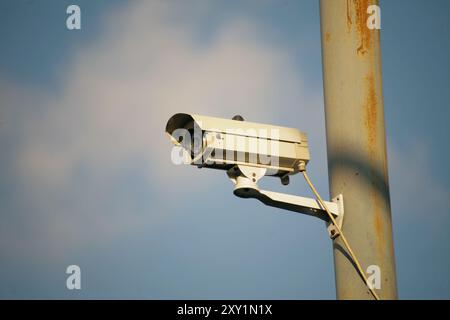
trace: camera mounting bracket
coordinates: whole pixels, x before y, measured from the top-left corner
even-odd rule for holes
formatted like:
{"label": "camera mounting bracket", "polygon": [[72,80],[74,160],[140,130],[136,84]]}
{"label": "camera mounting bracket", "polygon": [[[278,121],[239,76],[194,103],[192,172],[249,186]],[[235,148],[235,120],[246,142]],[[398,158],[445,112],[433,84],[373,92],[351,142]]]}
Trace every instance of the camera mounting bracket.
{"label": "camera mounting bracket", "polygon": [[[267,169],[243,165],[237,165],[226,172],[228,176],[235,186],[233,193],[237,196],[243,198],[254,198],[269,206],[304,214],[318,218],[326,222],[327,230],[331,239],[333,239],[339,236],[339,231],[330,220],[327,213],[316,199],[263,190],[260,190],[257,184],[258,180],[264,176]],[[344,201],[342,195],[338,195],[330,201],[324,201],[328,209],[333,216],[340,229],[342,227],[344,212]]]}

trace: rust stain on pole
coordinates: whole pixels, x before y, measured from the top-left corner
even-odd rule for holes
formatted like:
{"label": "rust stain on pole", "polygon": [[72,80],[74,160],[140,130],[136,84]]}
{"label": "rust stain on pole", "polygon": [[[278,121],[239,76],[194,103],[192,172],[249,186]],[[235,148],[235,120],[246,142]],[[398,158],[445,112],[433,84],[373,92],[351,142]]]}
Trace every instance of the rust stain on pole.
{"label": "rust stain on pole", "polygon": [[[379,144],[378,137],[379,120],[378,102],[376,88],[374,76],[373,72],[369,72],[364,79],[365,96],[364,111],[364,122],[367,138],[367,145],[369,160],[371,164],[371,168],[375,168],[376,168],[377,154],[376,150]],[[377,253],[380,257],[383,256],[385,244],[383,235],[386,231],[383,224],[383,217],[382,206],[384,199],[382,199],[383,195],[378,191],[379,189],[375,182],[372,182],[370,195],[374,210],[373,224],[377,241],[375,242]],[[371,170],[372,179],[376,182],[376,172],[372,169]],[[385,168],[385,163],[382,164]]]}
{"label": "rust stain on pole", "polygon": [[367,131],[368,143],[369,152],[371,156],[373,156],[375,145],[377,141],[377,120],[378,112],[377,95],[375,89],[375,83],[373,74],[370,73],[366,75],[364,83],[366,88],[365,114],[365,119],[364,123]]}
{"label": "rust stain on pole", "polygon": [[360,45],[357,50],[358,54],[365,55],[371,48],[371,30],[367,28],[367,17],[368,19],[367,10],[369,4],[368,0],[357,0],[353,2],[356,12],[356,24],[358,33],[360,37]]}
{"label": "rust stain on pole", "polygon": [[[359,45],[357,49],[358,55],[362,56],[366,55],[371,48],[371,40],[372,34],[371,30],[367,28],[367,20],[368,18],[367,9],[373,1],[365,0],[347,0],[347,33],[350,33],[353,26],[353,18],[354,18],[356,30],[359,36]],[[378,1],[374,2],[378,4]]]}

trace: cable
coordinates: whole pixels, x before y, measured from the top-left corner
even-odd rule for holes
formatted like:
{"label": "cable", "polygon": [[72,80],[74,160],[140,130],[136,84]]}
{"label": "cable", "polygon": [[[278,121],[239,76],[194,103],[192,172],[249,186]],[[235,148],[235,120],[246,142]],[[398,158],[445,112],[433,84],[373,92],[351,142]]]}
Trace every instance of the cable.
{"label": "cable", "polygon": [[305,179],[312,191],[315,195],[320,204],[327,213],[334,226],[336,227],[344,243],[358,270],[360,274],[364,280],[366,285],[376,300],[381,300],[377,294],[374,289],[370,286],[367,278],[359,262],[349,244],[340,227],[336,222],[334,218],[310,180],[305,170],[301,170],[302,173]]}

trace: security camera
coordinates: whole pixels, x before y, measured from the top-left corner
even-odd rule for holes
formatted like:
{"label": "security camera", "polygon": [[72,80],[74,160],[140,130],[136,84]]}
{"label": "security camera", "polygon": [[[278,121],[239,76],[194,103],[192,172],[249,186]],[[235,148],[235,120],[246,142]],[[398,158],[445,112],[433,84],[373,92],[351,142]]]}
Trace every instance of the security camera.
{"label": "security camera", "polygon": [[[180,148],[178,154],[183,158],[182,162],[205,168],[223,169],[227,171],[233,168],[251,167],[259,170],[260,175],[281,177],[284,184],[288,183],[288,176],[299,172],[299,164],[306,165],[310,159],[307,136],[297,129],[244,121],[241,116],[235,116],[232,120],[191,114],[178,113],[171,117],[166,126],[166,132],[174,144]],[[173,159],[176,163],[178,159]],[[252,174],[257,175],[254,171]]]}
{"label": "security camera", "polygon": [[[336,237],[339,233],[333,224],[330,224],[329,218],[323,207],[313,199],[306,198],[263,190],[259,189],[257,183],[263,176],[273,176],[281,178],[281,182],[285,185],[289,183],[289,176],[305,170],[306,165],[310,159],[307,136],[297,129],[244,121],[241,116],[235,116],[232,120],[191,114],[178,113],[172,116],[167,123],[166,132],[175,146],[172,155],[172,161],[177,164],[184,163],[198,166],[200,168],[209,168],[225,170],[229,178],[234,184],[234,195],[243,198],[254,198],[270,206],[314,216],[326,221],[328,225],[328,231],[331,237]],[[331,202],[325,202],[327,207],[341,228],[343,215],[343,197],[340,195]]]}

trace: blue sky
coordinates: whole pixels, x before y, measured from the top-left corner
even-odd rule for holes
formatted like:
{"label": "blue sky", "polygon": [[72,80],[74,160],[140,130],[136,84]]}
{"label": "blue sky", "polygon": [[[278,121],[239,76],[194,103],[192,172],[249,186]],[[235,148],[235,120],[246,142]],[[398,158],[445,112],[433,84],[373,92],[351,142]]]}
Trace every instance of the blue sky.
{"label": "blue sky", "polygon": [[[281,212],[256,202],[235,198],[225,173],[173,165],[170,161],[170,144],[164,135],[164,124],[174,112],[198,113],[231,118],[237,112],[249,120],[296,127],[309,133],[312,157],[308,170],[324,196],[328,194],[324,122],[318,0],[293,1],[8,1],[0,3],[0,148],[0,298],[238,298],[335,299],[332,248],[322,223],[309,217]],[[450,298],[450,253],[447,227],[450,222],[450,185],[448,141],[450,56],[449,2],[445,0],[382,1],[382,38],[384,96],[399,298]],[[77,3],[82,10],[82,30],[69,32],[65,26],[67,5]],[[299,176],[287,188],[274,181],[263,181],[263,187],[294,194],[311,195]],[[67,265],[78,264],[82,271],[82,291],[68,291],[65,286]]]}

